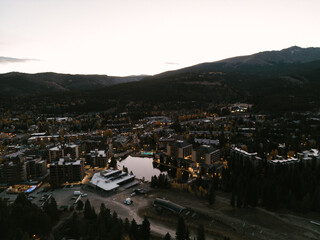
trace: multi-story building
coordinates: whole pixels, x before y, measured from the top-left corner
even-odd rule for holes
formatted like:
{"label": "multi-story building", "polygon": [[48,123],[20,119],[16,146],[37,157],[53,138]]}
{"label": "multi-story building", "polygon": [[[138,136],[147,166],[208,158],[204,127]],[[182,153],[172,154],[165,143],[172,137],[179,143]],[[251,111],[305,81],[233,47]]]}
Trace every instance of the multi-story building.
{"label": "multi-story building", "polygon": [[312,150],[306,150],[300,153],[297,153],[297,158],[303,162],[304,166],[308,166],[311,167],[312,165],[316,166],[320,165],[320,155],[319,150],[315,149],[310,149]]}
{"label": "multi-story building", "polygon": [[18,157],[11,159],[5,159],[3,163],[1,164],[0,165],[0,183],[3,184],[13,184],[22,182],[27,180],[26,171],[26,166],[24,162],[24,158]]}
{"label": "multi-story building", "polygon": [[49,162],[52,162],[57,161],[61,158],[65,156],[69,156],[72,159],[79,159],[80,154],[79,145],[73,144],[67,144],[63,145],[60,145],[49,149]]}
{"label": "multi-story building", "polygon": [[230,151],[231,159],[233,159],[236,161],[242,162],[244,165],[246,161],[247,161],[251,162],[255,168],[256,167],[258,166],[262,163],[262,159],[259,157],[258,157],[256,152],[252,153],[248,153],[248,152],[242,149],[238,148],[234,146],[232,146]]}
{"label": "multi-story building", "polygon": [[189,144],[188,142],[181,140],[177,140],[175,141],[167,144],[167,154],[172,157],[179,158],[184,158],[191,155],[192,153],[192,144]]}
{"label": "multi-story building", "polygon": [[65,156],[68,154],[70,154],[70,157],[73,159],[79,159],[79,145],[73,144],[66,144],[64,148],[64,152]]}
{"label": "multi-story building", "polygon": [[49,151],[49,162],[53,162],[58,160],[59,159],[64,156],[64,149],[60,146],[55,146],[57,147],[50,148]]}
{"label": "multi-story building", "polygon": [[203,164],[212,164],[216,162],[220,161],[220,150],[213,147],[209,145],[202,145],[196,149],[192,150],[192,160],[195,162]]}
{"label": "multi-story building", "polygon": [[82,160],[71,161],[70,159],[66,158],[60,158],[60,160],[50,164],[50,183],[55,185],[59,185],[64,183],[67,182],[77,182],[82,180],[84,176],[84,161]]}
{"label": "multi-story building", "polygon": [[86,154],[86,163],[93,167],[106,167],[107,163],[108,163],[109,153],[108,151],[95,149],[94,151],[90,151],[90,153]]}
{"label": "multi-story building", "polygon": [[35,157],[37,156],[28,156],[25,158],[26,172],[27,179],[38,179],[43,177],[48,173],[46,163],[47,165],[47,161],[46,160],[42,160],[41,156]]}
{"label": "multi-story building", "polygon": [[207,145],[212,145],[219,146],[220,142],[218,139],[207,139],[195,138],[194,141],[196,143]]}
{"label": "multi-story building", "polygon": [[295,166],[294,165],[300,162],[300,160],[294,157],[292,157],[285,159],[282,156],[278,155],[277,155],[275,159],[271,160],[268,160],[267,163],[275,169],[279,166],[287,166],[287,168],[291,169]]}
{"label": "multi-story building", "polygon": [[310,149],[312,150],[306,150],[302,152],[297,153],[297,157],[292,157],[286,158],[286,159],[281,156],[277,155],[275,159],[271,160],[267,162],[273,166],[273,167],[280,166],[287,166],[290,168],[301,162],[302,163],[304,167],[312,168],[320,165],[320,157],[319,150],[315,149]]}

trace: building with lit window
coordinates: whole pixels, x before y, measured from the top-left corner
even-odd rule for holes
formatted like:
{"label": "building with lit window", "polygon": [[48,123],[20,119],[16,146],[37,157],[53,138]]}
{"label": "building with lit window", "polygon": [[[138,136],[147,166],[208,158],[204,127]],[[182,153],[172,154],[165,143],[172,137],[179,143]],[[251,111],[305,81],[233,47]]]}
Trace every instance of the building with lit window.
{"label": "building with lit window", "polygon": [[197,148],[193,150],[192,151],[192,161],[203,164],[212,164],[216,162],[220,161],[220,150],[213,147],[209,145],[202,145]]}
{"label": "building with lit window", "polygon": [[168,156],[176,158],[185,158],[192,155],[192,144],[189,143],[183,140],[177,140],[173,142],[167,144],[167,152]]}

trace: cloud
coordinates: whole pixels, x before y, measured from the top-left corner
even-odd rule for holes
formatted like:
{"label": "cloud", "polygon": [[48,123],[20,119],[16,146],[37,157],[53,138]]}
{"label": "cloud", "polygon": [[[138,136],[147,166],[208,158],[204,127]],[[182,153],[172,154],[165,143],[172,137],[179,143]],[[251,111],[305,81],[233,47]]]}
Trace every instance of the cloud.
{"label": "cloud", "polygon": [[16,63],[26,62],[31,61],[37,61],[39,60],[33,59],[22,59],[18,58],[4,57],[0,56],[0,64]]}
{"label": "cloud", "polygon": [[170,65],[179,65],[179,63],[173,62],[165,62],[165,64]]}

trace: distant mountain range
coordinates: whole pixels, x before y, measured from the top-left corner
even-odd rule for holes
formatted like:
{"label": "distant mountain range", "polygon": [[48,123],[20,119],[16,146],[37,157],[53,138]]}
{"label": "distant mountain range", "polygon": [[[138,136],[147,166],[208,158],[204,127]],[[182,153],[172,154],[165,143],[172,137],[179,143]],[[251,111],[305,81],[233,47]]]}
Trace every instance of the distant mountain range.
{"label": "distant mountain range", "polygon": [[[280,51],[268,51],[246,56],[236,57],[209,63],[204,63],[173,71],[166,72],[152,76],[123,77],[125,78],[94,75],[87,76],[83,75],[65,75],[49,73],[31,75],[27,74],[12,73],[0,75],[0,94],[13,96],[29,94],[48,94],[58,90],[62,93],[45,96],[48,101],[61,101],[65,103],[77,99],[81,99],[81,105],[78,109],[89,111],[93,109],[102,110],[121,103],[123,107],[132,102],[154,105],[162,105],[169,108],[179,103],[184,103],[188,104],[198,102],[200,106],[241,101],[253,103],[260,109],[281,111],[296,110],[306,110],[320,107],[320,48],[302,48],[294,46]],[[69,94],[64,94],[67,90]],[[76,105],[72,108],[77,109]]]}
{"label": "distant mountain range", "polygon": [[61,74],[48,72],[48,73],[29,74],[16,72],[10,72],[12,73],[0,74],[0,95],[5,96],[18,96],[46,94],[56,92],[64,92],[84,90],[97,89],[103,87],[124,83],[138,81],[145,77],[145,75],[138,76],[118,77],[103,75],[81,75]]}
{"label": "distant mountain range", "polygon": [[320,48],[302,48],[295,46],[279,51],[266,51],[246,56],[242,56],[230,58],[218,61],[207,63],[203,63],[188,67],[177,70],[165,72],[152,77],[161,77],[174,75],[182,73],[191,72],[213,72],[217,71],[228,72],[249,73],[260,74],[271,74],[273,75],[286,70],[286,67],[291,68],[291,64],[297,64],[306,63],[318,60],[320,60]]}

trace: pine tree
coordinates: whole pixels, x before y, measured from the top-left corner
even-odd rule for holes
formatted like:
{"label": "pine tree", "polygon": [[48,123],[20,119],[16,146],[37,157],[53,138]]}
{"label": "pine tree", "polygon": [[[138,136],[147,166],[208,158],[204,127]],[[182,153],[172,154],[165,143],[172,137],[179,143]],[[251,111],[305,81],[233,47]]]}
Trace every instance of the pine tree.
{"label": "pine tree", "polygon": [[79,221],[78,216],[76,212],[74,212],[72,216],[72,217],[71,221],[69,225],[70,229],[68,235],[69,237],[74,238],[76,239],[80,237]]}
{"label": "pine tree", "polygon": [[168,233],[167,233],[164,238],[164,240],[171,240],[171,235]]}
{"label": "pine tree", "polygon": [[95,211],[95,209],[92,205],[90,213],[90,219],[96,219],[97,217],[97,215]]}
{"label": "pine tree", "polygon": [[88,219],[90,218],[92,209],[91,210],[91,205],[88,199],[87,199],[85,203],[84,212],[84,216],[87,220]]}
{"label": "pine tree", "polygon": [[145,217],[141,226],[140,233],[140,238],[144,240],[149,240],[150,236],[150,223],[146,217]]}
{"label": "pine tree", "polygon": [[82,201],[80,199],[77,203],[76,211],[77,210],[82,210],[84,205]]}
{"label": "pine tree", "polygon": [[133,219],[131,222],[131,226],[129,236],[130,234],[130,239],[133,240],[137,240],[139,239],[138,228],[136,221]]}
{"label": "pine tree", "polygon": [[59,212],[57,206],[57,204],[55,198],[51,197],[50,202],[51,218],[54,222],[58,221],[59,219]]}
{"label": "pine tree", "polygon": [[201,223],[199,226],[198,224],[197,235],[197,240],[205,240],[205,234],[204,227]]}
{"label": "pine tree", "polygon": [[187,240],[190,240],[190,232],[188,227],[186,227],[185,234],[185,238],[183,239]]}
{"label": "pine tree", "polygon": [[178,220],[178,223],[176,231],[176,240],[185,240],[186,227],[184,221],[184,219],[180,216]]}
{"label": "pine tree", "polygon": [[123,228],[124,226],[124,231],[125,233],[129,233],[130,229],[130,223],[128,219],[129,218],[125,218],[124,224]]}

